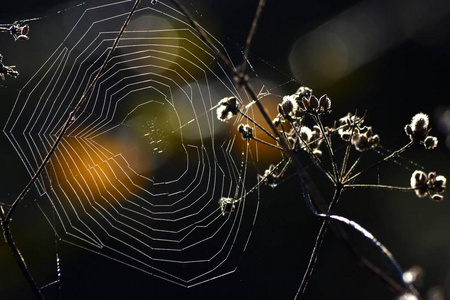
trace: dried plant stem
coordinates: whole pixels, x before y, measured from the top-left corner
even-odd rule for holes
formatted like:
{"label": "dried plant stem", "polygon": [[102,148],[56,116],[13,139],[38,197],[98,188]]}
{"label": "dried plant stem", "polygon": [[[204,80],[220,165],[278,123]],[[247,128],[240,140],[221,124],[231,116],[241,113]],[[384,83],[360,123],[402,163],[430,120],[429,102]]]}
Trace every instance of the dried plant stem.
{"label": "dried plant stem", "polygon": [[[320,137],[317,139],[308,143],[308,142],[303,139],[301,133],[299,132],[297,127],[292,125],[292,127],[296,133],[296,134],[300,139],[306,149],[306,151],[310,154],[311,158],[314,163],[333,183],[334,184],[336,184],[335,178],[329,171],[323,163],[319,156],[316,155],[310,145],[311,144],[315,143]],[[324,132],[322,132],[322,138],[325,138]]]}
{"label": "dried plant stem", "polygon": [[7,244],[11,250],[24,276],[32,290],[34,294],[37,299],[45,299],[41,291],[38,287],[32,276],[28,269],[24,259],[14,242],[10,228],[9,222],[5,222],[5,218],[4,211],[2,206],[0,206],[0,217],[2,221],[1,224],[4,235],[5,240]]}
{"label": "dried plant stem", "polygon": [[[399,294],[406,293],[412,291],[418,295],[411,286],[404,287],[398,283],[389,275],[378,268],[365,257],[360,254],[352,243],[342,227],[340,219],[335,223],[328,223],[333,228],[336,235],[342,240],[349,250],[364,267],[371,273],[378,277],[382,282],[386,283],[388,287]],[[302,172],[302,176],[299,176],[299,181],[302,187],[303,195],[308,207],[313,214],[321,218],[330,219],[331,216],[318,213],[313,205],[304,180],[307,179],[313,195],[322,211],[326,211],[326,204],[318,189],[314,187],[314,183],[310,179],[308,174],[302,168],[298,172]],[[379,249],[380,243],[374,245]],[[386,256],[386,257],[390,262],[390,257]],[[383,252],[382,248],[379,252]]]}
{"label": "dried plant stem", "polygon": [[263,140],[257,138],[253,136],[251,139],[256,141],[257,142],[258,142],[265,145],[276,149],[281,151],[285,151],[284,149],[280,147],[269,143]]}
{"label": "dried plant stem", "polygon": [[329,138],[321,120],[320,115],[312,115],[314,120],[319,126],[320,130],[322,133],[324,142],[331,159],[331,162],[334,174],[334,179],[333,181],[335,185],[341,182],[339,175],[340,173],[338,170],[337,164],[335,159],[334,152],[332,148],[331,141]]}
{"label": "dried plant stem", "polygon": [[247,38],[243,57],[243,61],[241,67],[241,72],[242,74],[246,74],[246,70],[248,65],[247,60],[248,62],[248,57],[250,50],[251,45],[256,31],[257,25],[259,24],[259,20],[262,14],[262,11],[265,5],[266,0],[260,0],[258,6],[255,16],[253,20],[251,29]]}
{"label": "dried plant stem", "polygon": [[[324,219],[318,232],[313,250],[309,260],[307,268],[304,273],[300,286],[294,299],[300,299],[305,291],[312,273],[316,264],[319,252],[329,225],[330,221],[328,217],[331,216],[338,201],[343,191],[341,187],[337,187],[335,190],[332,201],[331,201],[326,214],[327,218]],[[315,214],[317,215],[317,211]]]}
{"label": "dried plant stem", "polygon": [[263,131],[266,135],[270,137],[276,141],[277,141],[277,138],[258,123],[245,113],[242,110],[238,109],[238,111],[242,116],[248,120],[257,127]]}
{"label": "dried plant stem", "polygon": [[402,191],[409,192],[414,190],[417,188],[411,187],[400,187],[387,185],[373,184],[347,184],[346,183],[345,188],[362,188],[381,189],[389,190]]}
{"label": "dried plant stem", "polygon": [[411,141],[410,142],[401,148],[393,152],[389,155],[385,157],[381,160],[375,163],[363,170],[355,174],[349,178],[345,178],[345,180],[344,184],[346,184],[350,182],[357,177],[366,172],[393,158],[394,158],[402,153],[410,147],[415,142]]}
{"label": "dried plant stem", "polygon": [[[313,269],[321,245],[329,223],[330,214],[337,203],[344,186],[340,180],[341,184],[336,183],[335,196],[330,204],[330,208],[326,215],[318,214],[313,205],[309,196],[308,190],[306,186],[305,179],[307,176],[298,157],[297,152],[289,148],[286,140],[280,134],[273,124],[261,103],[253,90],[250,86],[246,75],[237,71],[233,66],[232,62],[217,49],[210,40],[205,32],[197,23],[186,9],[176,0],[171,0],[172,3],[185,15],[192,27],[196,30],[200,37],[215,53],[234,76],[237,84],[243,88],[248,93],[249,97],[257,106],[265,121],[282,147],[286,151],[293,162],[296,168],[304,199],[310,211],[317,216],[325,219],[317,236],[316,243],[310,261],[309,265],[297,294],[295,298],[301,295],[304,291]],[[399,290],[398,286],[391,283],[394,282],[388,275],[381,275],[368,264],[364,264],[375,274],[378,274],[382,280],[389,283],[394,289]],[[383,160],[385,161],[401,153],[395,152]],[[337,170],[337,166],[334,161],[335,174],[339,174]],[[332,146],[328,144],[329,150]],[[375,245],[379,247],[380,243]],[[333,155],[332,150],[330,155]],[[251,30],[255,30],[256,27]],[[369,168],[377,166],[375,165]],[[381,163],[380,161],[377,165]]]}

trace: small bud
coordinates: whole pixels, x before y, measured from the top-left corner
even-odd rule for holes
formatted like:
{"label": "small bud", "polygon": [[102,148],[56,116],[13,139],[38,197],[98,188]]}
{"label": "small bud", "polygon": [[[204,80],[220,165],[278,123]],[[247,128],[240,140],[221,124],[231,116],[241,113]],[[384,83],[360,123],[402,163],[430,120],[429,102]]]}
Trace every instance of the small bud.
{"label": "small bud", "polygon": [[330,113],[331,111],[331,101],[326,94],[322,96],[321,96],[319,100],[319,110],[324,113]]}
{"label": "small bud", "polygon": [[312,94],[313,90],[309,88],[304,86],[301,86],[296,92],[294,95],[298,98],[296,99],[303,99],[303,97],[309,98]]}
{"label": "small bud", "polygon": [[428,195],[427,188],[427,181],[428,177],[427,177],[426,173],[420,170],[416,170],[412,175],[410,181],[410,186],[415,189],[416,195],[420,198],[426,197]]}
{"label": "small bud", "polygon": [[246,125],[240,124],[238,127],[238,132],[241,133],[241,137],[247,141],[253,138],[253,128],[248,125]]}
{"label": "small bud", "polygon": [[274,118],[272,122],[275,127],[276,127],[280,126],[281,122],[281,121],[280,117],[275,117],[277,118]]}
{"label": "small bud", "polygon": [[17,40],[24,41],[29,40],[29,37],[25,35],[20,35],[15,39]]}
{"label": "small bud", "polygon": [[443,193],[446,187],[446,177],[440,175],[435,178],[434,185],[435,186],[434,189],[437,193]]}
{"label": "small bud", "polygon": [[410,124],[406,126],[405,127],[405,131],[412,141],[417,142],[423,142],[427,136],[428,134],[428,130],[429,120],[427,115],[422,113],[417,113],[412,119]]}
{"label": "small bud", "polygon": [[428,175],[428,180],[434,182],[436,178],[437,175],[436,172],[429,172]]}
{"label": "small bud", "polygon": [[219,101],[219,105],[216,111],[217,115],[217,117],[220,121],[225,122],[232,118],[232,117],[238,113],[239,109],[238,110],[238,105],[236,97],[226,97]]}
{"label": "small bud", "polygon": [[303,97],[302,98],[302,103],[305,110],[308,110],[310,107],[310,102],[309,98]]}
{"label": "small bud", "polygon": [[442,201],[443,200],[443,196],[439,194],[436,194],[432,195],[432,200],[438,202]]}
{"label": "small bud", "polygon": [[25,25],[21,27],[21,34],[23,35],[27,35],[29,32],[29,26],[30,25],[26,24]]}
{"label": "small bud", "polygon": [[319,103],[317,98],[313,95],[310,98],[310,102],[309,109],[311,110],[315,110],[319,107]]}
{"label": "small bud", "polygon": [[311,129],[306,126],[302,126],[300,130],[300,135],[301,139],[305,142],[310,142],[312,138],[312,134],[313,136]]}
{"label": "small bud", "polygon": [[431,136],[427,136],[424,141],[424,146],[427,150],[436,148],[438,143],[438,139],[435,137]]}
{"label": "small bud", "polygon": [[290,96],[284,96],[281,104],[281,108],[285,116],[286,115],[290,115],[294,114],[297,109],[297,102]]}

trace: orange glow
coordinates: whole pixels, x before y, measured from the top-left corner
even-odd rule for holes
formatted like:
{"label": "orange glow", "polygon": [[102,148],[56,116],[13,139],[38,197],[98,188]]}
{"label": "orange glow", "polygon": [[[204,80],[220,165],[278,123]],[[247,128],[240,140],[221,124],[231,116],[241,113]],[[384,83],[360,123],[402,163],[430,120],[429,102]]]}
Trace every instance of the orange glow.
{"label": "orange glow", "polygon": [[150,171],[153,165],[151,156],[139,140],[129,136],[125,137],[118,135],[109,134],[100,138],[89,139],[69,137],[63,139],[51,161],[51,166],[46,169],[50,170],[52,185],[56,189],[61,189],[68,198],[76,197],[80,200],[70,199],[74,206],[78,203],[83,206],[101,202],[114,206],[122,202],[132,193],[137,193],[140,185],[150,184],[139,176],[142,173]]}

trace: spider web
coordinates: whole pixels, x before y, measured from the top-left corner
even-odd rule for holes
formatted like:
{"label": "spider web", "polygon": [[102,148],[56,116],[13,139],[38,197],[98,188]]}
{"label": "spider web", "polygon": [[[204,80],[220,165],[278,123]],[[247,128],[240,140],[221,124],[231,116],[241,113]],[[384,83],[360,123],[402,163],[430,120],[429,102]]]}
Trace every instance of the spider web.
{"label": "spider web", "polygon": [[[219,100],[228,96],[237,96],[242,108],[249,104],[245,94],[240,94],[210,49],[200,40],[180,13],[164,1],[144,1],[138,8],[105,70],[35,185],[39,195],[37,203],[61,241],[86,249],[179,285],[189,287],[208,281],[234,271],[241,254],[246,247],[257,212],[258,193],[246,194],[255,184],[256,175],[248,177],[251,156],[256,151],[238,137],[235,124],[226,124],[217,120],[215,109]],[[134,2],[121,1],[112,3],[90,3],[70,11],[72,15],[79,10],[80,14],[64,40],[19,92],[3,130],[30,176],[34,174],[51,147],[68,116],[99,70]],[[222,197],[240,199],[233,214],[223,215],[217,202]],[[225,54],[225,49],[217,42],[217,47]],[[251,115],[251,105],[246,112]]]}

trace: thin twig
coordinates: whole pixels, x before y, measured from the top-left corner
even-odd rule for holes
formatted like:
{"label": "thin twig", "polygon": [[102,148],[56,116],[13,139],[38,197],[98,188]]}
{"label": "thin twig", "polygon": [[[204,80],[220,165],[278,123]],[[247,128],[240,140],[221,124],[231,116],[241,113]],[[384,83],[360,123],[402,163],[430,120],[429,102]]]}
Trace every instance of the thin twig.
{"label": "thin twig", "polygon": [[[357,166],[356,165],[361,157],[361,156],[356,160],[355,165],[354,163],[348,172],[347,175],[344,175],[346,171],[347,166],[349,157],[350,156],[350,152],[352,145],[351,141],[356,127],[356,122],[353,127],[352,125],[352,130],[349,138],[347,142],[346,150],[343,161],[340,174],[340,179],[341,177],[343,182],[347,176],[350,176],[352,169]],[[354,115],[356,119],[357,117],[357,110],[356,110]],[[365,116],[361,117],[364,118],[364,117]],[[339,129],[340,128],[336,129],[339,130]]]}
{"label": "thin twig", "polygon": [[251,139],[255,140],[255,141],[268,146],[281,151],[285,151],[284,149],[280,147],[269,143],[263,140],[257,138],[253,136]]}
{"label": "thin twig", "polygon": [[0,217],[2,221],[1,224],[3,231],[5,240],[7,244],[11,250],[23,274],[31,288],[34,294],[37,299],[45,299],[41,291],[32,277],[28,269],[24,259],[14,242],[10,228],[9,224],[10,223],[6,221],[2,205],[0,208]]}
{"label": "thin twig", "polygon": [[375,163],[363,170],[355,174],[351,177],[346,180],[345,180],[344,184],[346,184],[362,174],[372,169],[377,166],[378,166],[382,163],[387,161],[399,155],[409,148],[409,147],[415,142],[411,141],[410,142],[401,148],[393,152],[389,155],[387,156],[383,159]]}
{"label": "thin twig", "polygon": [[267,135],[271,138],[277,141],[277,138],[258,123],[245,113],[242,110],[238,109],[238,112],[244,117],[260,129]]}
{"label": "thin twig", "polygon": [[347,184],[343,186],[346,188],[363,188],[380,189],[391,190],[400,191],[404,191],[406,192],[414,190],[418,188],[410,187],[400,187],[387,185],[375,184]]}
{"label": "thin twig", "polygon": [[265,5],[266,0],[260,0],[258,6],[258,7],[253,20],[251,29],[248,35],[244,52],[242,65],[241,66],[241,72],[244,76],[246,74],[246,70],[248,65],[248,57],[251,46],[253,39],[254,36],[256,32],[257,26],[259,24],[259,20],[262,14],[262,11]]}
{"label": "thin twig", "polygon": [[322,217],[323,215],[326,216],[322,223],[316,238],[315,244],[309,260],[307,268],[304,273],[300,286],[294,299],[299,299],[305,291],[317,261],[318,255],[330,222],[328,217],[331,216],[338,201],[340,197],[342,192],[342,188],[337,187],[335,190],[332,201],[331,201],[327,211],[327,215],[314,213],[318,216]]}
{"label": "thin twig", "polygon": [[341,178],[339,178],[339,173],[336,161],[329,136],[326,131],[321,120],[320,115],[312,115],[315,122],[318,124],[323,136],[323,139],[325,142],[326,147],[330,155],[331,161],[332,166],[334,174],[334,178],[333,183],[334,181],[335,185],[340,183],[341,182]]}

